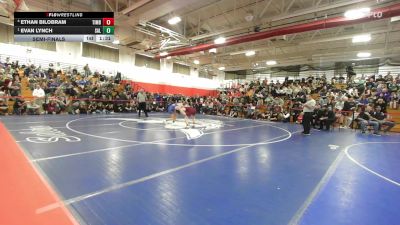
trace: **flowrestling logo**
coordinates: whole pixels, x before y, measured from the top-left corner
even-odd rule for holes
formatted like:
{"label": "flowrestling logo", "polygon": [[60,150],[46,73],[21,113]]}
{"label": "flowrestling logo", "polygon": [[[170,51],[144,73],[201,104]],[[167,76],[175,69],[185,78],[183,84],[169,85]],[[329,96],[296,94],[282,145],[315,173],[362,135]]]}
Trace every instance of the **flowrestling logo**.
{"label": "flowrestling logo", "polygon": [[19,132],[22,134],[35,135],[35,136],[28,137],[25,139],[29,142],[38,143],[52,143],[57,142],[62,140],[68,142],[77,142],[81,141],[81,139],[77,137],[73,136],[69,136],[63,132],[49,126],[33,126],[29,127],[30,131]]}
{"label": "flowrestling logo", "polygon": [[138,124],[158,124],[162,125],[164,129],[178,130],[185,134],[188,140],[200,138],[204,133],[205,130],[217,129],[223,127],[223,122],[218,120],[204,119],[196,119],[194,126],[192,126],[192,120],[190,120],[190,127],[187,127],[185,122],[183,119],[179,119],[174,122],[169,120],[165,120],[165,118],[154,118],[148,119],[142,120],[144,119],[124,118],[108,118],[105,120],[117,120],[124,121],[119,124],[124,127],[131,128],[120,124],[127,122],[135,122]]}

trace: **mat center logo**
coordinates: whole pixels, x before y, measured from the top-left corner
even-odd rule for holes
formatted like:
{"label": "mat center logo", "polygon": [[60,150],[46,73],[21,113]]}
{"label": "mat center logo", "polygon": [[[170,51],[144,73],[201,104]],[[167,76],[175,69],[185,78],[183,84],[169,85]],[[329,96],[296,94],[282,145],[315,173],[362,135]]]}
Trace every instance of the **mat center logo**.
{"label": "mat center logo", "polygon": [[195,122],[194,127],[192,127],[192,120],[190,120],[190,127],[187,127],[185,122],[183,119],[179,119],[173,122],[164,118],[139,119],[129,118],[106,118],[109,120],[121,120],[124,122],[135,122],[138,124],[158,124],[162,125],[166,129],[174,130],[178,130],[185,134],[188,140],[195,139],[199,138],[204,135],[204,131],[209,130],[221,128],[224,125],[222,121],[209,119],[197,119]]}
{"label": "mat center logo", "polygon": [[30,128],[29,126],[29,131],[20,132],[20,134],[25,134],[36,135],[33,137],[28,137],[25,139],[29,142],[38,143],[52,143],[60,141],[58,140],[63,140],[67,142],[77,142],[81,141],[81,139],[77,137],[73,136],[69,136],[63,132],[49,126],[31,126]]}

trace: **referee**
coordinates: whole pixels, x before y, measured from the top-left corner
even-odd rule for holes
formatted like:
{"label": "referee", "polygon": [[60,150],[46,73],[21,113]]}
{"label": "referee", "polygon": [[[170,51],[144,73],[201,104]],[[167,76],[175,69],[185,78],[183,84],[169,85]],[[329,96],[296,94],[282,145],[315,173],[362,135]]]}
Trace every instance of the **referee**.
{"label": "referee", "polygon": [[310,96],[312,95],[306,95],[307,102],[304,104],[303,105],[303,118],[302,122],[304,131],[301,133],[305,135],[310,135],[311,123],[311,121],[313,117],[313,113],[316,105],[316,101]]}
{"label": "referee", "polygon": [[146,117],[148,117],[147,111],[146,108],[146,102],[147,98],[146,93],[144,93],[143,89],[140,89],[139,93],[137,94],[137,98],[139,103],[138,112],[138,114],[139,118],[141,114],[141,110],[143,110],[145,114]]}

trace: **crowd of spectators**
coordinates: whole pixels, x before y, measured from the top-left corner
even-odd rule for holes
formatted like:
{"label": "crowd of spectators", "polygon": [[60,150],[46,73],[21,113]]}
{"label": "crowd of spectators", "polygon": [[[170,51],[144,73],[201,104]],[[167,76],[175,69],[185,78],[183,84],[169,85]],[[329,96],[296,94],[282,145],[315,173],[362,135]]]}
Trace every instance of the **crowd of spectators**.
{"label": "crowd of spectators", "polygon": [[[377,122],[379,128],[385,127],[384,131],[390,130],[394,125],[387,117],[387,109],[398,109],[400,89],[400,75],[392,76],[389,72],[385,76],[379,75],[352,77],[351,79],[347,79],[341,76],[336,76],[328,80],[325,75],[317,76],[311,76],[307,78],[290,80],[288,77],[282,83],[264,80],[251,81],[243,84],[239,84],[222,91],[217,99],[209,100],[201,104],[200,110],[213,114],[266,120],[287,122],[291,121],[300,123],[302,118],[302,105],[306,101],[306,95],[311,95],[317,101],[317,105],[314,114],[313,126],[318,129],[323,129],[323,125],[329,130],[331,124],[337,122],[341,128],[347,128],[355,126],[359,123],[364,133],[368,125],[374,126]],[[375,134],[380,133],[375,130]]]}
{"label": "crowd of spectators", "polygon": [[[130,84],[121,84],[121,76],[106,76],[98,72],[91,73],[88,64],[81,73],[74,69],[64,71],[64,70],[52,64],[46,70],[34,65],[26,66],[17,64],[19,62],[10,62],[7,59],[5,63],[0,63],[0,110],[2,114],[7,114],[8,105],[7,101],[13,102],[13,110],[11,114],[21,115],[24,114],[63,114],[61,113],[76,114],[108,113],[123,112],[135,112],[138,105],[136,101],[137,93],[134,93]],[[32,97],[21,97],[21,90],[22,88],[20,80],[24,78],[28,81],[28,86],[32,93]],[[154,101],[160,101],[160,95],[147,93],[147,100]],[[148,110],[163,111],[159,104]]]}
{"label": "crowd of spectators", "polygon": [[[320,129],[324,126],[329,129],[332,123],[337,122],[341,127],[346,128],[352,126],[355,119],[359,121],[363,130],[368,125],[374,126],[374,122],[368,121],[377,121],[381,124],[388,121],[384,116],[374,117],[378,109],[380,114],[386,115],[388,108],[397,109],[399,104],[400,84],[400,75],[393,76],[389,72],[385,76],[379,75],[352,77],[346,79],[342,76],[335,76],[330,79],[323,75],[299,79],[291,79],[287,78],[283,81],[257,80],[234,84],[228,88],[220,89],[217,96],[203,96],[189,97],[178,95],[163,95],[155,93],[147,93],[147,111],[165,111],[169,104],[181,100],[189,102],[199,113],[264,120],[288,122],[301,122],[302,105],[306,99],[306,95],[312,95],[317,102],[313,125]],[[92,73],[88,64],[80,72],[75,69],[64,70],[58,65],[50,64],[46,70],[34,65],[26,66],[7,60],[0,64],[0,114],[7,114],[8,100],[13,102],[13,114],[58,114],[62,113],[81,114],[128,112],[136,112],[138,108],[137,94],[129,83],[123,84],[120,77],[107,76],[98,72]],[[20,79],[25,77],[32,92],[33,98],[18,98],[21,94],[21,84]]]}

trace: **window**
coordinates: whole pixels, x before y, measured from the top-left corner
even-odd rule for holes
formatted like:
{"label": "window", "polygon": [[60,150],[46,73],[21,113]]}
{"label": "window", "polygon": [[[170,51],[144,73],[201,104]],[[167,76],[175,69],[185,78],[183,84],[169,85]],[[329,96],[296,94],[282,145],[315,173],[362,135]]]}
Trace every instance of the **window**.
{"label": "window", "polygon": [[1,24],[0,22],[0,34],[1,32],[0,38],[0,42],[5,43],[12,43],[13,41],[13,27],[11,26],[5,25],[7,24]]}
{"label": "window", "polygon": [[84,57],[88,57],[98,59],[106,60],[114,62],[119,62],[119,50],[98,45],[89,43],[82,43],[82,56]]}
{"label": "window", "polygon": [[357,74],[371,74],[378,73],[379,69],[379,59],[371,59],[369,60],[365,60],[354,62],[353,66],[352,62],[339,62],[335,63],[335,74],[338,75],[343,74],[347,74],[347,73],[346,69],[350,66],[352,67],[354,72]]}
{"label": "window", "polygon": [[56,42],[15,42],[16,45],[19,45],[29,47],[40,49],[51,51],[56,51]]}
{"label": "window", "polygon": [[199,73],[199,77],[210,79],[213,79],[213,73],[211,73],[207,71],[203,70],[200,70]]}
{"label": "window", "polygon": [[300,74],[300,66],[298,65],[294,66],[280,67],[277,67],[271,68],[271,77],[298,77]]}
{"label": "window", "polygon": [[135,57],[135,65],[139,67],[146,67],[148,68],[160,70],[160,60],[158,59],[153,59],[153,58],[138,54],[136,54]]}
{"label": "window", "polygon": [[234,74],[236,73],[225,72],[225,80],[230,80],[239,79],[243,79],[243,76],[242,75]]}
{"label": "window", "polygon": [[186,75],[190,75],[190,67],[188,66],[176,63],[173,63],[173,73],[177,73]]}

